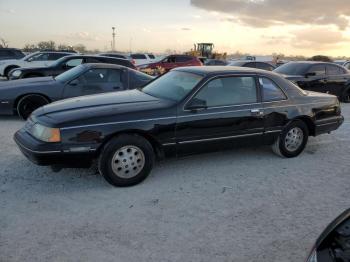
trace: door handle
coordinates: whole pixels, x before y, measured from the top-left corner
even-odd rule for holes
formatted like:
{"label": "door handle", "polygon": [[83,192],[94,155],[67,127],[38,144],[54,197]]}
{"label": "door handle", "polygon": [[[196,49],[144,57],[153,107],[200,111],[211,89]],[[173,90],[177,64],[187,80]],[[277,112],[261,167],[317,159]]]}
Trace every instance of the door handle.
{"label": "door handle", "polygon": [[254,116],[262,117],[264,114],[264,112],[262,110],[258,109],[251,109],[251,115]]}

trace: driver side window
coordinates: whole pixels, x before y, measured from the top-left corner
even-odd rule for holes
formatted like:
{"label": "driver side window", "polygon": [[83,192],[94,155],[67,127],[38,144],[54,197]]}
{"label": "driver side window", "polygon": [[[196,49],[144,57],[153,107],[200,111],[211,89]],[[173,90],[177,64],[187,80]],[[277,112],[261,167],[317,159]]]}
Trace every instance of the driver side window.
{"label": "driver side window", "polygon": [[311,67],[308,73],[315,73],[316,76],[325,75],[326,73],[326,67],[323,65],[315,65]]}
{"label": "driver side window", "polygon": [[28,59],[29,62],[34,61],[47,61],[48,59],[48,54],[44,53],[45,54],[38,54]]}
{"label": "driver side window", "polygon": [[235,105],[244,104],[257,103],[257,91],[255,79],[254,77],[225,77],[223,78],[219,78],[211,81],[204,86],[202,88],[194,98],[205,102],[207,107],[215,107]]}

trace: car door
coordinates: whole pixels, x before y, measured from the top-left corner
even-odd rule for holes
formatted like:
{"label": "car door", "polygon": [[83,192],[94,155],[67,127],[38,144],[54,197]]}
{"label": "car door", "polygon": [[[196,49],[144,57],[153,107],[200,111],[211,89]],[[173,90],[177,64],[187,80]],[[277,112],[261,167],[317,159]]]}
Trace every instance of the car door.
{"label": "car door", "polygon": [[332,65],[328,64],[327,66],[326,64],[327,83],[326,81],[324,92],[339,96],[341,96],[344,89],[348,81],[348,77],[347,77],[345,69],[342,68],[336,65]]}
{"label": "car door", "polygon": [[260,89],[262,94],[262,99],[264,111],[264,138],[265,142],[269,144],[273,142],[279,134],[284,127],[285,123],[288,121],[287,116],[288,115],[286,111],[289,109],[290,102],[284,90],[277,85],[273,80],[265,76],[260,76],[258,77]]}
{"label": "car door", "polygon": [[247,139],[257,138],[261,139],[264,131],[264,124],[262,107],[255,76],[253,75],[246,75],[244,76],[224,76],[211,79],[194,95],[186,101],[185,105],[178,108],[178,117],[176,131],[178,150],[179,154],[196,152],[204,150],[214,150],[223,148],[229,146],[240,138]]}
{"label": "car door", "polygon": [[29,59],[27,61],[26,67],[44,67],[49,65],[49,60],[48,62],[49,57],[49,53],[39,53],[33,56]]}
{"label": "car door", "polygon": [[67,83],[64,89],[62,97],[67,98],[79,96],[95,94],[108,92],[121,91],[127,89],[128,87],[127,77],[125,75],[126,73],[124,69],[97,68],[93,68],[88,70],[81,75],[77,78]]}
{"label": "car door", "polygon": [[315,64],[317,65],[312,65],[306,73],[305,77],[303,81],[298,81],[298,85],[303,89],[319,92],[325,92],[325,86],[327,79],[326,72],[326,68],[325,64]]}

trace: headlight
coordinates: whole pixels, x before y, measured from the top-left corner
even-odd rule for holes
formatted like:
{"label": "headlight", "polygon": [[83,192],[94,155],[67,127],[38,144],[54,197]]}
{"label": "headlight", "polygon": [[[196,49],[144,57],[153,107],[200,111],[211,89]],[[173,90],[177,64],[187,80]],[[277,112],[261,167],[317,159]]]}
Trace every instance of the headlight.
{"label": "headlight", "polygon": [[11,76],[18,77],[21,75],[22,71],[20,70],[13,70],[15,71],[11,72]]}
{"label": "headlight", "polygon": [[61,141],[60,130],[59,128],[52,128],[44,126],[38,123],[36,123],[31,127],[30,132],[33,136],[42,141],[49,142],[59,142]]}

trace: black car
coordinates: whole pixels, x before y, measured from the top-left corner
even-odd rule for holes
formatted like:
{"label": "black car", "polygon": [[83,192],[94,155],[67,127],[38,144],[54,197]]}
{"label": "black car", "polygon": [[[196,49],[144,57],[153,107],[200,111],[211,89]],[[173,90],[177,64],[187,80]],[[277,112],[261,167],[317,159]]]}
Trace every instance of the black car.
{"label": "black car", "polygon": [[338,216],[335,220],[330,223],[318,238],[311,251],[306,261],[307,262],[346,262],[350,261],[350,208]]}
{"label": "black car", "polygon": [[346,102],[350,102],[350,72],[345,68],[339,65],[333,63],[321,62],[304,61],[302,62],[290,62],[277,68],[275,72],[283,75],[286,79],[290,80],[296,84],[303,89],[306,90],[328,93],[338,96],[341,101]]}
{"label": "black car", "polygon": [[270,64],[271,63],[255,61],[247,60],[238,60],[236,61],[235,61],[228,63],[228,66],[233,66],[244,67],[255,68],[269,71],[273,71],[276,67]]}
{"label": "black car", "polygon": [[227,61],[223,60],[215,59],[207,59],[204,63],[205,66],[224,66],[228,64]]}
{"label": "black car", "polygon": [[18,68],[12,70],[9,74],[9,79],[12,80],[24,78],[38,77],[51,76],[56,76],[62,73],[79,65],[87,63],[106,63],[111,64],[120,65],[134,69],[137,69],[130,61],[126,59],[105,57],[101,56],[77,55],[66,56],[61,58],[56,61],[51,65],[47,67]]}
{"label": "black car", "polygon": [[16,59],[20,59],[24,57],[25,56],[23,52],[21,50],[14,48],[0,48],[0,60]]}
{"label": "black car", "polygon": [[98,55],[100,56],[111,57],[115,58],[119,58],[126,59],[130,60],[130,57],[126,55],[117,53],[102,53]]}
{"label": "black car", "polygon": [[267,71],[245,68],[235,69],[225,67],[187,67],[175,69],[151,82],[142,89],[75,98],[47,105],[35,111],[22,129],[15,134],[14,138],[23,154],[36,164],[54,166],[56,170],[62,167],[88,165],[97,158],[100,172],[108,182],[116,186],[128,186],[136,184],[145,179],[150,172],[156,157],[189,154],[232,147],[241,142],[254,142],[255,147],[258,143],[271,144],[273,149],[277,154],[288,158],[298,156],[306,146],[309,136],[315,136],[335,130],[343,123],[338,97],[321,93],[305,92],[289,81],[276,74]]}
{"label": "black car", "polygon": [[153,79],[152,77],[135,70],[125,67],[116,65],[99,63],[101,64],[85,64],[78,66],[55,77],[47,77],[24,79],[4,82],[0,82],[0,114],[5,115],[10,115],[17,114],[25,120],[35,109],[51,102],[67,98],[85,95],[108,92],[119,91],[138,88],[142,87]]}

